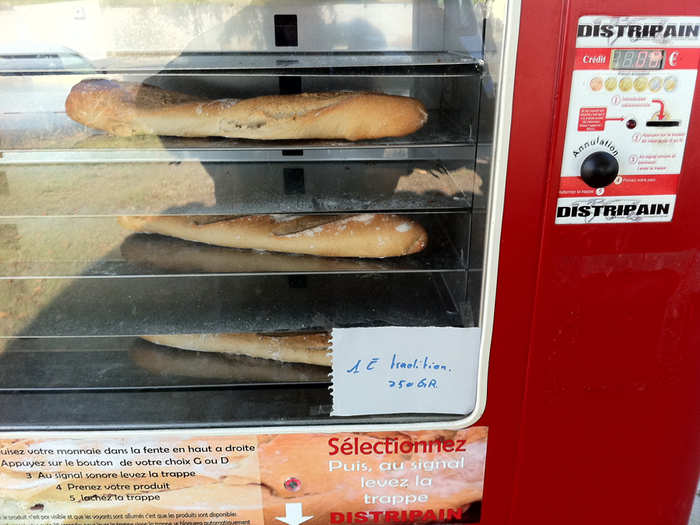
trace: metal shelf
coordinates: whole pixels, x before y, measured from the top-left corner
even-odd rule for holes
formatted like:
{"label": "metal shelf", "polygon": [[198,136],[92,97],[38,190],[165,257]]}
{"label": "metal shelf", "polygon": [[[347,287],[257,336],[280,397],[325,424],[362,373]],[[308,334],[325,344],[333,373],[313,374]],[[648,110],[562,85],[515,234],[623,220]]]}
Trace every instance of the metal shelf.
{"label": "metal shelf", "polygon": [[[464,158],[474,158],[474,144],[465,128],[461,128],[444,113],[439,111],[430,111],[428,121],[422,129],[408,136],[355,142],[331,140],[258,141],[252,140],[217,138],[185,138],[152,136],[118,137],[104,134],[73,121],[63,113],[55,112],[0,114],[0,149],[2,153],[0,164],[24,163],[99,162],[126,162],[199,161],[203,162],[297,160],[306,160],[310,156],[320,160],[371,160],[408,158],[409,149],[470,147],[458,153]],[[423,158],[439,158],[443,155],[423,152]]]}
{"label": "metal shelf", "polygon": [[442,414],[398,414],[378,416],[330,417],[332,402],[327,385],[310,385],[306,387],[266,388],[240,388],[233,390],[228,388],[144,391],[146,392],[118,391],[0,393],[0,412],[3,416],[3,431],[28,430],[65,430],[195,428],[232,428],[241,427],[354,423],[392,424],[456,420],[465,416]]}
{"label": "metal shelf", "polygon": [[72,60],[73,65],[66,66],[30,55],[0,57],[0,75],[32,75],[47,74],[80,75],[101,73],[106,74],[195,74],[220,73],[245,75],[254,74],[286,75],[341,74],[353,75],[432,74],[436,73],[461,75],[480,73],[484,62],[466,54],[446,51],[383,51],[378,52],[183,52],[178,54],[142,53],[123,53],[91,63],[85,60]]}
{"label": "metal shelf", "polygon": [[12,165],[0,169],[0,218],[43,217],[180,214],[214,214],[221,215],[275,213],[357,212],[431,210],[463,210],[471,207],[474,196],[480,194],[483,182],[473,169],[473,161],[419,161],[405,161],[314,163],[290,162],[268,163],[177,163],[137,163]]}
{"label": "metal shelf", "polygon": [[[402,160],[468,160],[474,158],[476,147],[472,144],[383,144],[346,144],[324,145],[320,142],[291,142],[278,145],[267,142],[258,149],[248,148],[249,144],[226,144],[227,139],[188,139],[191,144],[177,143],[178,139],[161,137],[150,139],[133,139],[128,148],[104,148],[95,146],[93,150],[86,147],[70,149],[51,149],[51,140],[47,140],[45,150],[10,149],[0,152],[0,166],[10,165],[47,164],[63,163],[68,164],[122,163],[167,163],[190,162],[206,163],[223,162],[287,162],[293,159],[308,162],[328,162]],[[112,137],[106,137],[107,142],[111,142]]]}
{"label": "metal shelf", "polygon": [[466,286],[464,271],[441,273],[404,273],[307,275],[154,277],[136,278],[0,280],[0,295],[9,312],[0,319],[0,336],[36,337],[133,336],[143,334],[251,332],[314,330],[358,326],[472,326],[473,320],[466,304],[455,305],[447,292],[445,279],[463,283],[452,287]]}
{"label": "metal shelf", "polygon": [[240,356],[188,351],[156,345],[139,338],[127,337],[99,337],[95,338],[19,339],[0,340],[0,348],[4,347],[0,357],[0,392],[21,390],[38,391],[94,390],[98,389],[121,390],[142,390],[162,388],[176,389],[194,387],[202,388],[225,387],[231,388],[248,385],[269,386],[316,383],[328,385],[330,368]]}
{"label": "metal shelf", "polygon": [[0,219],[0,279],[93,278],[210,275],[302,274],[327,273],[368,273],[456,271],[464,269],[464,250],[456,248],[464,239],[452,239],[448,231],[469,220],[468,214],[424,214],[419,216],[405,216],[419,222],[428,230],[429,244],[423,252],[409,256],[381,259],[333,258],[218,247],[159,235],[135,234],[121,227],[113,217],[38,218]]}

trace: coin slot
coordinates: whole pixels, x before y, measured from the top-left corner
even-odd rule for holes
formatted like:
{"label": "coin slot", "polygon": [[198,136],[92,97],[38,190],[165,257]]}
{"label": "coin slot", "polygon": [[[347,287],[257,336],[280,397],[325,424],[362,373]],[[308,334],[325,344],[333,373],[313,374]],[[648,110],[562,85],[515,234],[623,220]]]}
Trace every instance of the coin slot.
{"label": "coin slot", "polygon": [[282,156],[303,156],[303,150],[299,149],[293,149],[295,150],[288,149],[284,149],[286,150],[282,150]]}
{"label": "coin slot", "polygon": [[651,121],[647,121],[646,125],[649,127],[676,127],[680,125],[680,121],[673,121],[667,120],[663,121],[657,120],[649,120]]}

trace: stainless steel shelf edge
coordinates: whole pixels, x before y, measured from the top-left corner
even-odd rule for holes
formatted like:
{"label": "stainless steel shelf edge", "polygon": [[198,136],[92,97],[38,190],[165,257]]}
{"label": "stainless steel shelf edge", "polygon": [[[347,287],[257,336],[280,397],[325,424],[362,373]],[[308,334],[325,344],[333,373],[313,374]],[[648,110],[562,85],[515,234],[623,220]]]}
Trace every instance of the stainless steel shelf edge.
{"label": "stainless steel shelf edge", "polygon": [[[414,426],[417,418],[425,425],[433,426],[459,420],[460,416],[440,414],[422,415],[401,414],[365,417],[329,417],[331,401],[327,387],[321,385],[310,388],[237,389],[234,403],[231,389],[173,391],[111,392],[39,392],[10,394],[0,393],[0,411],[3,415],[3,432],[31,431],[108,430],[175,429],[179,432],[191,428],[221,429],[227,433],[260,433],[263,428],[268,432],[287,432],[291,426],[304,425],[304,428],[330,432],[334,425],[392,426]],[[81,412],[75,411],[75,406],[82,406]]]}
{"label": "stainless steel shelf edge", "polygon": [[[21,164],[94,163],[132,162],[288,162],[293,160],[306,162],[335,161],[423,160],[456,159],[474,159],[475,145],[453,144],[422,144],[418,145],[386,148],[381,146],[373,147],[327,149],[322,146],[300,146],[283,149],[214,149],[110,150],[7,150],[0,153],[0,165]],[[304,153],[300,155],[289,154],[291,151]]]}
{"label": "stainless steel shelf edge", "polygon": [[[484,62],[467,54],[447,51],[319,52],[294,51],[290,53],[268,52],[182,52],[178,54],[148,53],[124,53],[90,63],[83,59],[83,65],[59,69],[42,65],[41,60],[32,56],[0,57],[0,75],[30,75],[53,74],[70,75],[101,74],[169,74],[205,73],[247,74],[304,75],[310,72],[343,73],[355,75],[360,74],[381,75],[391,71],[401,74],[407,71],[420,71],[427,68],[439,68],[443,71],[457,69],[462,74],[479,74]],[[35,67],[26,67],[33,59],[36,63]]]}
{"label": "stainless steel shelf edge", "polygon": [[[64,283],[57,280],[44,280],[33,298],[32,304],[24,310],[13,310],[13,315],[0,319],[0,334],[7,337],[114,336],[152,334],[299,331],[358,326],[464,326],[465,318],[442,290],[444,282],[433,273],[368,273],[364,274],[338,274],[243,276],[195,276],[185,279],[176,277],[80,279]],[[22,280],[2,280],[0,284],[0,293],[7,297],[28,283],[35,290],[33,283]],[[473,326],[472,315],[466,315],[467,326]],[[373,300],[371,308],[367,308],[368,298]]]}

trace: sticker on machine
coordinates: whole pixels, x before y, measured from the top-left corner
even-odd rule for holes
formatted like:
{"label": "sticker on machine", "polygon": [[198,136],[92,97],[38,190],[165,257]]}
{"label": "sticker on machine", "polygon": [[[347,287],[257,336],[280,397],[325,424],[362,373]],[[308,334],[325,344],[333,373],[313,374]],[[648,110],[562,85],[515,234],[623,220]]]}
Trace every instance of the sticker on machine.
{"label": "sticker on machine", "polygon": [[317,434],[229,435],[200,431],[191,434],[151,432],[102,432],[96,437],[41,437],[0,439],[0,524],[5,525],[240,525],[322,525],[348,523],[479,523],[484,481],[487,427],[474,427],[463,430]]}
{"label": "sticker on machine", "polygon": [[629,196],[582,198],[559,198],[557,206],[557,223],[562,224],[601,223],[656,222],[668,222],[672,219],[675,202],[675,195],[666,196]]}
{"label": "sticker on machine", "polygon": [[700,58],[700,17],[614,17],[601,15],[580,17],[578,23],[565,138],[555,223],[562,224],[668,222],[672,220],[682,171]]}

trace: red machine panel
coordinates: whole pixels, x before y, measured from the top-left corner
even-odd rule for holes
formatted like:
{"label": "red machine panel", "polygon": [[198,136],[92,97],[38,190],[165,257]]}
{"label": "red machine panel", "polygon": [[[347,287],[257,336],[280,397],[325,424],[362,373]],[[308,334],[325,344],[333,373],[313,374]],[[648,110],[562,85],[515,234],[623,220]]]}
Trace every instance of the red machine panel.
{"label": "red machine panel", "polygon": [[[661,5],[652,1],[628,2],[579,1],[557,5],[542,1],[524,2],[522,11],[496,317],[486,417],[491,428],[484,505],[485,523],[585,523],[686,524],[700,465],[698,406],[700,270],[700,214],[696,202],[700,190],[698,142],[700,135],[697,89],[680,112],[692,110],[687,121],[687,146],[678,175],[673,219],[663,223],[613,223],[565,225],[555,223],[561,178],[573,71],[584,66],[577,59],[576,39],[580,17],[620,17],[618,24],[633,24],[652,16],[661,24],[673,23],[672,17],[699,17],[698,4],[688,0]],[[527,368],[521,414],[504,400],[508,380],[519,386],[521,368]],[[519,434],[516,461],[512,450],[504,454],[505,434]],[[520,341],[525,333],[530,333],[527,357]],[[687,69],[698,69],[695,56]],[[513,493],[513,507],[503,503]],[[652,37],[644,48],[656,48]]]}

